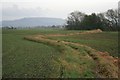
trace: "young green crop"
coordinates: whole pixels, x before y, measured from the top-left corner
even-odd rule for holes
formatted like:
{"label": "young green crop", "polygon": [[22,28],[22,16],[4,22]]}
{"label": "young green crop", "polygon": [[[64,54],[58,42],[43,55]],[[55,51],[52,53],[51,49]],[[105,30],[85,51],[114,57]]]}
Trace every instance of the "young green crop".
{"label": "young green crop", "polygon": [[[78,49],[76,46],[70,46],[66,53],[69,53],[71,48],[76,49],[77,49],[80,51],[80,55],[78,54],[72,55],[74,54],[65,54],[61,61],[66,64],[66,62],[70,64],[69,65],[60,66],[58,58],[61,56],[61,51],[58,49],[60,48],[64,50],[65,48],[58,46],[48,45],[48,43],[44,44],[42,43],[38,43],[30,41],[24,39],[25,36],[34,35],[38,35],[57,34],[67,34],[81,32],[81,31],[70,30],[52,29],[22,29],[20,30],[3,30],[3,35],[2,33],[3,39],[2,37],[3,43],[2,45],[3,49],[3,77],[18,77],[27,78],[36,77],[34,78],[43,77],[60,77],[60,75],[61,75],[65,77],[72,77],[74,78],[79,76],[80,77],[93,77],[97,76],[94,73],[94,66],[96,65],[91,59],[87,58],[84,57],[87,55],[88,55],[86,51],[82,47]],[[93,48],[97,49],[97,50],[105,52],[105,51],[109,52],[112,56],[117,56],[118,44],[118,39],[117,41],[118,35],[118,33],[116,32],[102,32],[104,33],[88,34],[79,35],[56,37],[49,37],[49,39],[54,39],[60,41],[62,40],[70,42],[78,43],[90,46]],[[79,73],[78,70],[78,64],[81,64],[85,70],[84,72]],[[71,69],[72,68],[70,71],[65,69],[64,70],[64,66],[70,67],[68,66],[71,65]],[[65,74],[63,75],[62,72],[63,74],[62,70],[63,70]],[[76,66],[77,68],[74,67]]]}

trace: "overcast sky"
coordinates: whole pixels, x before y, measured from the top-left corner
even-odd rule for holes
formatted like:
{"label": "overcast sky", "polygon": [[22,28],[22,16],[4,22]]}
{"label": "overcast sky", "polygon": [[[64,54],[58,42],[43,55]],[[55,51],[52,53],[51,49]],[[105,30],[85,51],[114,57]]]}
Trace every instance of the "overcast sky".
{"label": "overcast sky", "polygon": [[0,15],[3,15],[0,17],[0,21],[1,19],[4,20],[12,20],[21,18],[26,17],[50,17],[63,18],[63,19],[67,18],[67,17],[70,12],[78,10],[79,11],[89,14],[95,12],[95,13],[104,12],[108,10],[109,9],[114,9],[118,7],[118,1],[120,0],[23,0],[21,3],[21,0],[1,0],[0,5]]}

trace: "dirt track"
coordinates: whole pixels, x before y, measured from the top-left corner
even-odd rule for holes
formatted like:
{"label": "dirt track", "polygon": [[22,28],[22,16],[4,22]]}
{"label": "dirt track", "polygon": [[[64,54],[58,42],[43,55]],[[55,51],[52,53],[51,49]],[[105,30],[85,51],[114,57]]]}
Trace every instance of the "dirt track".
{"label": "dirt track", "polygon": [[[116,78],[118,77],[118,64],[117,66],[118,59],[116,59],[109,55],[109,53],[105,52],[101,52],[91,48],[91,47],[84,45],[76,43],[63,41],[59,41],[50,39],[47,37],[51,37],[55,36],[53,37],[62,36],[68,36],[82,34],[89,34],[102,32],[102,31],[98,29],[99,30],[95,30],[79,33],[63,34],[52,34],[44,36],[45,35],[38,35],[26,36],[25,39],[37,42],[43,43],[49,45],[55,46],[59,46],[59,47],[62,53],[63,51],[63,53],[67,52],[66,49],[68,49],[70,46],[71,51],[71,52],[73,55],[76,54],[80,53],[78,49],[78,48],[83,47],[84,47],[89,57],[90,57],[95,61],[96,65],[95,73],[97,74],[97,77],[106,77],[111,78],[109,77]],[[73,65],[68,65],[70,66],[63,64],[66,62],[67,65],[67,62],[61,57],[62,61],[61,59],[61,64],[65,66],[66,67],[72,66]],[[75,48],[71,47],[71,46],[75,46]]]}

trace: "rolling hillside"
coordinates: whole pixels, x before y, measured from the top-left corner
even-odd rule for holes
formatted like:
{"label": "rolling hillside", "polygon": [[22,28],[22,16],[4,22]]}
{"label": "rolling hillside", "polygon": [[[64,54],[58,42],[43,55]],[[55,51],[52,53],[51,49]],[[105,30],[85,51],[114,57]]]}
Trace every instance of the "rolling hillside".
{"label": "rolling hillside", "polygon": [[48,26],[57,25],[61,25],[65,24],[65,20],[60,18],[54,18],[40,17],[33,17],[29,18],[24,18],[15,20],[3,21],[2,22],[2,26],[8,26],[21,27],[28,27],[31,26],[29,27],[38,26]]}

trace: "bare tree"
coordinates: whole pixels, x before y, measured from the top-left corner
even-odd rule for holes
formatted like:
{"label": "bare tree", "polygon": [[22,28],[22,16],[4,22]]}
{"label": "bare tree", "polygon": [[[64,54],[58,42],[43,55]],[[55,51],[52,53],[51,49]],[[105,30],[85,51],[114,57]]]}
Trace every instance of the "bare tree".
{"label": "bare tree", "polygon": [[110,26],[113,26],[117,28],[118,24],[118,10],[116,8],[115,10],[111,9],[107,11],[106,14],[107,19],[109,20]]}
{"label": "bare tree", "polygon": [[109,9],[107,12],[98,14],[98,15],[100,18],[102,23],[105,27],[107,30],[117,30],[118,28],[118,23],[119,25],[118,21],[119,23],[118,18],[119,20],[118,15],[118,10],[117,9],[113,10],[114,9]]}
{"label": "bare tree", "polygon": [[84,18],[85,14],[81,12],[77,11],[73,11],[75,12],[71,12],[67,19],[67,24],[68,26],[66,27],[70,28],[74,28],[75,29],[76,28],[77,30],[80,23]]}
{"label": "bare tree", "polygon": [[[120,0],[118,3],[118,26],[120,27]],[[118,29],[120,30],[120,28]]]}
{"label": "bare tree", "polygon": [[102,23],[102,27],[106,30],[113,30],[112,26],[110,26],[110,22],[111,23],[106,17],[106,13],[100,13],[96,15],[100,18],[100,19]]}

